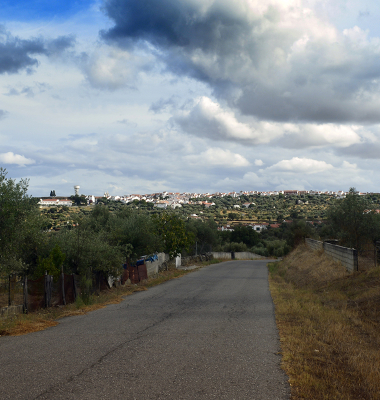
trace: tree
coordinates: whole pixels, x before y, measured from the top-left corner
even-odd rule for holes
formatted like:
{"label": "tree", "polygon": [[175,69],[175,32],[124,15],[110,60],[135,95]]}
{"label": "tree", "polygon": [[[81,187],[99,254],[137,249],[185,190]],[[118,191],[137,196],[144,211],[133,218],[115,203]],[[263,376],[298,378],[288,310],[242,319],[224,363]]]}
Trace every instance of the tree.
{"label": "tree", "polygon": [[36,201],[27,195],[28,184],[28,180],[22,179],[18,182],[7,177],[6,169],[0,168],[0,262],[0,272],[8,274],[11,273],[19,273],[27,268],[23,258],[23,249],[26,227],[28,221],[28,217],[33,214],[36,209]]}
{"label": "tree", "polygon": [[192,232],[197,243],[197,250],[201,255],[205,251],[209,251],[218,244],[219,240],[218,232],[216,223],[211,219],[204,222],[200,220],[196,220],[190,219],[187,224],[187,229]]}
{"label": "tree", "polygon": [[87,200],[85,196],[84,195],[78,196],[80,195],[72,195],[71,197],[70,195],[70,200],[71,200],[78,206],[83,205],[87,205]]}
{"label": "tree", "polygon": [[159,215],[155,213],[154,218],[157,231],[161,239],[164,252],[168,254],[171,259],[179,255],[183,249],[188,249],[194,242],[194,234],[186,230],[184,221],[179,217],[172,213],[164,212]]}
{"label": "tree", "polygon": [[354,188],[350,188],[349,192],[345,199],[338,200],[335,205],[328,210],[328,218],[331,227],[331,231],[339,241],[341,245],[356,249],[360,252],[366,242],[370,241],[380,240],[380,216],[372,211],[372,206],[364,196],[359,196],[358,192]]}
{"label": "tree", "polygon": [[250,227],[249,227],[242,225],[238,225],[234,227],[234,231],[231,232],[231,242],[243,243],[250,247],[257,245],[260,241],[260,234],[255,231]]}
{"label": "tree", "polygon": [[107,229],[109,230],[111,243],[116,246],[121,246],[125,254],[125,246],[131,245],[131,250],[129,255],[133,259],[149,254],[153,253],[160,248],[160,239],[158,234],[156,231],[156,222],[145,212],[141,213],[137,210],[124,208],[112,215],[109,221]]}
{"label": "tree", "polygon": [[56,244],[52,250],[47,258],[39,258],[38,266],[34,272],[34,277],[37,278],[44,275],[46,271],[49,275],[53,275],[54,279],[58,279],[64,260],[65,262],[66,255],[61,252],[60,246]]}

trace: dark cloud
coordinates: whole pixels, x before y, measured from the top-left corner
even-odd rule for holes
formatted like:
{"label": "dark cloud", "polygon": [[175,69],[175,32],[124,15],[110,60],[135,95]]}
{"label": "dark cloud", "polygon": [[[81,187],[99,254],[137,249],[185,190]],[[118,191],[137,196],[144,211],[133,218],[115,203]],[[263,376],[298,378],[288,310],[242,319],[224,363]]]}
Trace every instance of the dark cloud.
{"label": "dark cloud", "polygon": [[[244,51],[247,36],[252,28],[252,24],[248,24],[244,19],[231,13],[227,13],[215,2],[205,14],[198,5],[188,1],[166,0],[134,0],[126,2],[121,0],[109,0],[104,3],[106,12],[116,25],[107,31],[101,31],[101,37],[107,41],[116,42],[123,46],[133,46],[137,41],[140,47],[144,42],[148,42],[165,52],[160,52],[159,56],[167,65],[169,70],[179,75],[187,75],[203,81],[213,81],[222,82],[225,80],[212,76],[190,60],[191,53],[200,50],[206,53],[216,55],[221,63],[234,52]],[[250,50],[255,51],[253,43]]]}
{"label": "dark cloud", "polygon": [[73,47],[75,43],[75,37],[71,35],[69,36],[61,36],[46,43],[46,51],[48,55],[53,55],[60,54],[62,53],[68,49]]}
{"label": "dark cloud", "polygon": [[281,90],[277,87],[246,87],[241,95],[235,104],[243,114],[250,115],[254,115],[264,119],[281,122],[289,121],[296,122],[338,123],[350,123],[370,124],[380,122],[380,99],[374,98],[371,102],[364,98],[360,98],[358,95],[359,88],[344,96],[344,93],[331,87],[325,87],[323,91],[317,84],[310,84],[300,88],[296,88],[289,85]]}
{"label": "dark cloud", "polygon": [[375,159],[380,160],[380,142],[375,143],[365,142],[358,144],[354,145],[344,148],[336,149],[336,153],[343,156],[351,156],[362,159],[370,159],[374,160]]}
{"label": "dark cloud", "polygon": [[214,95],[228,101],[230,106],[238,108],[243,114],[252,115],[265,120],[291,122],[343,123],[352,122],[367,124],[380,123],[380,98],[379,93],[380,61],[377,48],[358,27],[340,32],[312,13],[305,13],[301,6],[288,7],[280,2],[264,1],[254,10],[247,1],[239,0],[206,2],[187,0],[106,0],[104,9],[115,25],[107,31],[102,31],[101,35],[104,40],[117,43],[122,46],[131,46],[149,43],[157,50],[156,54],[166,65],[169,70],[179,75],[186,75],[209,83],[214,90]]}
{"label": "dark cloud", "polygon": [[169,0],[132,0],[128,1],[114,0],[107,0],[105,4],[105,9],[109,17],[115,21],[115,26],[101,35],[106,39],[115,40],[126,38],[133,40],[146,40],[154,44],[165,47],[172,46],[196,49],[201,48],[205,50],[214,50],[218,47],[227,51],[229,46],[233,45],[236,37],[240,36],[242,32],[249,30],[250,26],[239,18],[237,18],[218,9],[217,4],[210,9],[206,14],[202,13],[198,6],[187,1]]}
{"label": "dark cloud", "polygon": [[12,36],[4,27],[0,26],[0,74],[6,73],[10,74],[17,73],[21,70],[25,69],[29,72],[31,72],[33,68],[38,66],[38,61],[34,56],[43,55],[50,56],[58,54],[73,46],[74,42],[74,37],[64,37],[64,36],[48,41],[41,38],[33,38],[27,40]]}

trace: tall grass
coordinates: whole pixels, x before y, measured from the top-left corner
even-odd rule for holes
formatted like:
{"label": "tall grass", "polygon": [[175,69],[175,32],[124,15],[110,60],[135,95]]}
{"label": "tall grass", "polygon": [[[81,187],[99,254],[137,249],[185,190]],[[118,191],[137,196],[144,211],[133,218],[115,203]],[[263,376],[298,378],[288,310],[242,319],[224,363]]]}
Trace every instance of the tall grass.
{"label": "tall grass", "polygon": [[360,273],[349,275],[343,266],[333,261],[321,253],[312,252],[302,245],[294,251],[280,263],[269,264],[270,286],[276,309],[276,317],[279,330],[283,357],[283,367],[289,377],[293,399],[380,399],[380,268]]}

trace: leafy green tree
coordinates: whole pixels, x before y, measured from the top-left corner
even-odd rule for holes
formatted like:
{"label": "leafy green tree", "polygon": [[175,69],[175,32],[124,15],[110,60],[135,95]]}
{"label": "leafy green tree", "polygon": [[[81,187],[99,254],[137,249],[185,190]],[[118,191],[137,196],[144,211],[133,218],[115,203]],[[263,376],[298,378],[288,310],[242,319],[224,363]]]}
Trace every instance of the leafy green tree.
{"label": "leafy green tree", "polygon": [[229,214],[228,212],[227,218],[230,220],[236,220],[238,217],[236,213],[230,212]]}
{"label": "leafy green tree", "polygon": [[27,195],[28,185],[28,180],[22,179],[18,182],[7,177],[6,169],[0,168],[0,273],[19,273],[27,268],[23,255],[25,240],[25,232],[28,222],[28,217],[34,214],[37,210],[36,201]]}
{"label": "leafy green tree", "polygon": [[58,279],[60,272],[61,274],[61,269],[65,260],[66,256],[61,250],[58,244],[56,244],[50,253],[48,258],[44,258],[40,257],[39,260],[38,265],[34,272],[34,277],[37,278],[44,275],[46,271],[50,275],[52,275],[56,279]]}
{"label": "leafy green tree", "polygon": [[159,215],[156,214],[154,218],[156,229],[161,239],[164,252],[168,254],[171,259],[181,254],[181,250],[187,249],[194,244],[194,234],[186,229],[185,222],[174,213],[163,212]]}
{"label": "leafy green tree", "polygon": [[187,229],[194,234],[194,239],[197,244],[197,252],[201,254],[206,251],[210,251],[213,247],[217,246],[220,241],[219,235],[218,234],[217,225],[214,221],[210,219],[204,222],[200,220],[196,220],[190,219],[187,224]]}
{"label": "leafy green tree", "polygon": [[282,223],[282,233],[280,237],[286,240],[287,244],[292,248],[293,248],[302,242],[306,238],[316,238],[316,234],[315,230],[312,225],[308,223],[304,220],[296,220],[289,224],[287,223]]}
{"label": "leafy green tree", "polygon": [[78,196],[80,195],[73,195],[69,198],[78,206],[83,205],[87,205],[87,200],[85,196],[84,195]]}
{"label": "leafy green tree", "polygon": [[351,188],[345,199],[338,200],[329,210],[327,214],[331,229],[331,233],[339,240],[340,244],[347,247],[354,248],[361,251],[365,243],[371,241],[380,240],[380,215],[373,212],[373,207],[364,196],[360,196],[354,188]]}
{"label": "leafy green tree", "polygon": [[250,227],[249,227],[242,225],[238,225],[234,227],[234,231],[231,232],[231,242],[243,243],[250,247],[257,245],[260,241],[260,234],[256,232]]}
{"label": "leafy green tree", "polygon": [[[136,210],[126,208],[119,210],[119,211],[109,219],[108,227],[107,228],[110,234],[110,242],[115,246],[121,246],[122,251],[127,255],[125,252],[125,246],[130,245],[128,252],[131,258],[135,259],[141,256],[153,253],[159,250],[161,243],[156,227],[155,219],[159,217],[153,217],[153,218],[146,213],[141,213]],[[158,216],[160,214],[153,214]]]}
{"label": "leafy green tree", "polygon": [[109,236],[106,231],[95,232],[90,229],[83,222],[73,229],[61,231],[51,239],[58,245],[66,256],[64,264],[64,270],[76,273],[82,276],[91,277],[94,272],[101,272],[105,275],[112,275],[117,276],[125,259],[125,257],[119,246],[112,245],[109,241]]}

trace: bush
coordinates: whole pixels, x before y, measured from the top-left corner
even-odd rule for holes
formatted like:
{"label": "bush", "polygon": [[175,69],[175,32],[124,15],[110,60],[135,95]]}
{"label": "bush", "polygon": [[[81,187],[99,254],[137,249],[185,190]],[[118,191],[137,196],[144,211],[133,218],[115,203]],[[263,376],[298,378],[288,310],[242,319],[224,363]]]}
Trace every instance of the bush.
{"label": "bush", "polygon": [[261,247],[252,247],[250,251],[254,253],[262,256],[267,257],[269,256],[268,249],[265,248],[265,247],[259,246]]}

